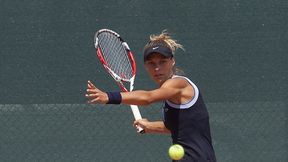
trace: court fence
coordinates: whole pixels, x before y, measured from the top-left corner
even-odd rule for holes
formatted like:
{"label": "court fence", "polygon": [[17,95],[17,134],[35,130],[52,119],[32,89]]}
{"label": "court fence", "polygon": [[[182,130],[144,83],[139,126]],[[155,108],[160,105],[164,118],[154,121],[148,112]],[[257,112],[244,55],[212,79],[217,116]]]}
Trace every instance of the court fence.
{"label": "court fence", "polygon": [[[154,162],[169,161],[167,150],[171,143],[170,135],[143,135],[137,134],[132,126],[133,121],[133,117],[129,107],[124,105],[118,106],[111,105],[107,106],[82,104],[2,104],[0,107],[0,150],[0,161],[81,161],[126,162],[131,161],[135,162],[148,161]],[[287,105],[282,102],[244,102],[240,103],[208,103],[207,105],[209,112],[213,141],[218,161],[221,162],[266,162],[283,162],[288,160]],[[161,104],[154,105],[140,108],[143,117],[153,120],[158,120],[162,118]]]}

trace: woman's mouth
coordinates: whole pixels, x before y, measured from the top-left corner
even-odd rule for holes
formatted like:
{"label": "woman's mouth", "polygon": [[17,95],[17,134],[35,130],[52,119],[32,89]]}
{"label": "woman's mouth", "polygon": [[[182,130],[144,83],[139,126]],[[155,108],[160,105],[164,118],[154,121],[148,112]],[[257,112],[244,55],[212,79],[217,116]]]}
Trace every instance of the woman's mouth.
{"label": "woman's mouth", "polygon": [[155,74],[154,77],[157,78],[163,77],[163,74]]}

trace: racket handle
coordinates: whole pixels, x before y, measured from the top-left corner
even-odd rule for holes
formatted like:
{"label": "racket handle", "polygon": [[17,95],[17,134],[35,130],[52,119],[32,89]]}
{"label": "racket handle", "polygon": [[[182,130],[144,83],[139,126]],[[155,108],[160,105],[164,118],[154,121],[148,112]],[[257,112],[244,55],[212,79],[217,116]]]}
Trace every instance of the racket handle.
{"label": "racket handle", "polygon": [[139,110],[137,105],[130,105],[132,112],[134,116],[135,120],[142,119],[142,117]]}
{"label": "racket handle", "polygon": [[142,127],[138,126],[136,126],[137,132],[137,133],[144,134],[145,132],[145,131]]}
{"label": "racket handle", "polygon": [[[132,112],[134,116],[135,120],[142,119],[142,117],[139,110],[137,105],[130,105]],[[141,134],[144,134],[145,132],[145,130],[139,126],[136,126],[137,132]]]}

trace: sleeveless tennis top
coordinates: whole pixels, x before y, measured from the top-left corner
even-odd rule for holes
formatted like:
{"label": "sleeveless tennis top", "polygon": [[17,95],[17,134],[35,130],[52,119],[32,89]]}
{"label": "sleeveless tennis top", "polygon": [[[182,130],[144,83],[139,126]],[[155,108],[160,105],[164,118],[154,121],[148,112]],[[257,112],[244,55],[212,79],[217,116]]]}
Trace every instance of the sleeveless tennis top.
{"label": "sleeveless tennis top", "polygon": [[200,92],[197,86],[189,79],[185,77],[181,76],[173,76],[174,79],[180,77],[186,80],[194,89],[194,97],[188,102],[184,104],[176,104],[167,100],[165,102],[163,109],[164,119],[164,123],[167,128],[171,131],[171,135],[173,144],[179,144],[183,146],[185,151],[185,156],[179,161],[184,162],[216,162],[216,158],[212,144],[209,121],[209,116],[205,105]]}

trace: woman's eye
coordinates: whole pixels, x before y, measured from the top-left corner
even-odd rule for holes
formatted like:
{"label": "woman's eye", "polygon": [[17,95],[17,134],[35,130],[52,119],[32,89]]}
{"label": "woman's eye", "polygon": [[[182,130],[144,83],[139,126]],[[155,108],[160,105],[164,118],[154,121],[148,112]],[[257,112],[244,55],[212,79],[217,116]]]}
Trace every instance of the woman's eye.
{"label": "woman's eye", "polygon": [[152,62],[147,62],[146,64],[149,66],[153,66],[156,65]]}

